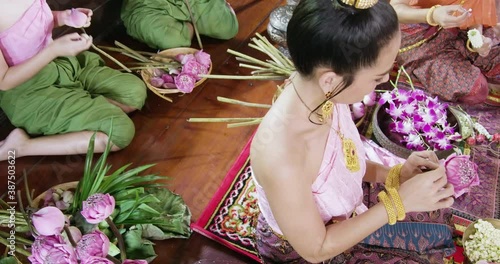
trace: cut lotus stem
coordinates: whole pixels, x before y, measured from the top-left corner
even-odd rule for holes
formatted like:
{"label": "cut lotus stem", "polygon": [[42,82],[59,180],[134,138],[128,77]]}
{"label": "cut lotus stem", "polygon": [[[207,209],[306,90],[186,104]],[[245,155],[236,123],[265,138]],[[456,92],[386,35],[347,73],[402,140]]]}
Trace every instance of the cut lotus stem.
{"label": "cut lotus stem", "polygon": [[200,75],[198,76],[202,78],[217,79],[223,79],[242,80],[282,80],[286,79],[286,77],[282,75],[278,75],[260,76],[251,76],[231,75]]}
{"label": "cut lotus stem", "polygon": [[240,105],[249,107],[264,108],[271,108],[271,105],[266,104],[252,103],[238,100],[234,99],[227,98],[223,97],[217,97],[217,100],[221,102],[232,104]]}
{"label": "cut lotus stem", "polygon": [[189,0],[184,0],[188,9],[193,27],[195,34],[197,38],[198,43],[200,47],[200,49],[203,49],[203,47],[199,33],[199,32],[197,28],[195,18],[194,18],[192,10],[190,5]]}
{"label": "cut lotus stem", "polygon": [[283,72],[284,74],[291,75],[291,72],[284,70],[281,68],[267,62],[262,61],[249,56],[235,51],[230,49],[228,49],[227,52],[236,56],[241,57],[245,59],[249,60],[254,63],[257,64],[271,68],[277,71],[278,72]]}
{"label": "cut lotus stem", "polygon": [[[105,46],[98,45],[98,47],[104,50],[115,51],[115,52],[119,52],[121,53],[126,52],[126,50],[121,48]],[[135,51],[138,53],[142,55],[152,56],[159,55],[158,53],[149,52],[143,51]]]}
{"label": "cut lotus stem", "polygon": [[100,53],[105,56],[112,61],[129,73],[132,72],[132,71],[120,62],[113,57],[96,46],[97,45],[92,44],[92,48],[99,52]]}
{"label": "cut lotus stem", "polygon": [[261,123],[262,122],[262,118],[259,118],[252,121],[244,122],[229,124],[228,123],[227,128],[235,128],[244,126],[257,125]]}
{"label": "cut lotus stem", "polygon": [[257,66],[248,64],[241,63],[240,62],[239,67],[252,69],[259,70],[270,70],[268,69]]}
{"label": "cut lotus stem", "polygon": [[135,56],[141,59],[137,59],[143,62],[147,62],[151,60],[147,58],[130,48],[123,44],[117,41],[114,41],[115,45],[126,50],[126,52]]}
{"label": "cut lotus stem", "polygon": [[230,122],[228,123],[237,122],[248,121],[252,121],[256,119],[262,119],[260,118],[255,118],[251,117],[253,118],[190,118],[186,120],[189,122],[198,123],[198,122],[217,123],[225,123]]}

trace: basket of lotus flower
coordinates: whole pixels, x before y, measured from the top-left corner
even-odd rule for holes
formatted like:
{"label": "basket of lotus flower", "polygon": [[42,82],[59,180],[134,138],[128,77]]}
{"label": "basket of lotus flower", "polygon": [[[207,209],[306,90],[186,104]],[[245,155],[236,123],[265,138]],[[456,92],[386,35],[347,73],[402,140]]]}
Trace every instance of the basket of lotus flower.
{"label": "basket of lotus flower", "polygon": [[72,182],[68,182],[56,185],[52,187],[48,190],[42,193],[33,199],[32,205],[37,208],[40,208],[46,206],[55,206],[59,208],[66,208],[72,200],[74,191],[78,184],[77,180]]}
{"label": "basket of lotus flower", "polygon": [[[440,103],[437,98],[433,98],[427,95],[422,90],[411,90],[395,89],[382,95],[382,104],[377,104],[372,117],[372,122],[373,134],[376,140],[380,145],[399,157],[406,158],[414,151],[430,149],[435,151],[436,155],[441,159],[446,157],[453,153],[453,149],[457,144],[457,140],[461,140],[461,125],[453,111],[449,111],[449,107],[445,104]],[[414,98],[404,102],[398,100],[404,100],[409,96]]]}
{"label": "basket of lotus flower", "polygon": [[209,55],[201,50],[190,48],[174,48],[160,51],[157,56],[152,57],[156,62],[148,65],[146,69],[141,70],[141,76],[148,88],[154,93],[163,99],[172,102],[172,99],[167,95],[179,94],[181,95],[192,92],[194,88],[202,84],[207,79],[197,76],[203,74],[210,74],[212,69],[212,63]]}

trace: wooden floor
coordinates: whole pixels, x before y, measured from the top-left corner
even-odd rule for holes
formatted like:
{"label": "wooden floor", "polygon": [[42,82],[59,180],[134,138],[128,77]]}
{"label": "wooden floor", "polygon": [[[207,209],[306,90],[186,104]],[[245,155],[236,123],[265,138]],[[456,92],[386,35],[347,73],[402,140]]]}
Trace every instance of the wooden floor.
{"label": "wooden floor", "polygon": [[[209,79],[192,93],[181,97],[175,97],[172,104],[150,93],[145,106],[142,110],[131,114],[136,127],[136,135],[130,146],[123,150],[110,155],[108,160],[114,169],[131,162],[136,166],[157,163],[148,171],[171,177],[168,181],[168,188],[182,196],[192,212],[192,220],[196,221],[218,187],[225,175],[256,127],[226,128],[225,124],[203,123],[190,123],[185,120],[191,117],[262,117],[266,110],[225,104],[216,101],[217,96],[221,96],[259,103],[270,103],[277,84],[271,81],[242,81]],[[213,63],[212,74],[248,74],[247,70],[240,72],[235,59],[226,52],[228,48],[252,55],[259,54],[247,46],[249,40],[257,32],[265,34],[270,12],[278,6],[286,4],[286,0],[229,0],[237,14],[240,26],[239,34],[231,40],[223,41],[203,38],[204,50],[211,55]],[[249,263],[253,261],[193,232],[190,240],[175,239],[158,242],[155,248],[159,257],[152,263],[176,263]],[[16,159],[16,170],[19,189],[22,189],[21,176],[23,171],[27,172],[31,187],[41,192],[56,184],[80,179],[82,172],[84,156],[76,155],[63,157],[25,157]],[[101,44],[110,44],[116,39],[134,48],[148,50],[141,44],[125,36],[123,27],[119,27],[101,40]],[[0,138],[4,138],[13,127],[0,129]],[[0,175],[5,175],[7,163],[3,161],[0,165]],[[6,190],[6,179],[0,185],[2,195]]]}

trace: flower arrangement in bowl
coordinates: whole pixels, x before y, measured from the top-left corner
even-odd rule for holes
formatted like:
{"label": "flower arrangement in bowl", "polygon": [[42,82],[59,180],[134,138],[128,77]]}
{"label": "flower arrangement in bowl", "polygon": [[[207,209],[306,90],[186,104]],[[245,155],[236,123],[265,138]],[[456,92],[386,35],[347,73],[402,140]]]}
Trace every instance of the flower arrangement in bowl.
{"label": "flower arrangement in bowl", "polygon": [[464,232],[462,239],[462,243],[464,247],[464,253],[465,255],[471,263],[500,263],[500,220],[498,219],[486,218],[488,219],[479,219],[468,226]]}
{"label": "flower arrangement in bowl", "polygon": [[[185,47],[168,49],[155,53],[134,50],[115,40],[116,47],[99,46],[102,49],[118,52],[137,61],[137,62],[130,63],[130,67],[123,65],[115,59],[111,57],[110,58],[122,67],[126,71],[138,70],[147,87],[154,93],[163,99],[173,103],[171,98],[166,95],[173,94],[181,94],[191,93],[194,88],[202,84],[206,79],[205,75],[210,74],[212,69],[212,62],[209,54],[201,50]],[[102,54],[105,54],[101,49]]]}
{"label": "flower arrangement in bowl", "polygon": [[434,150],[439,158],[444,158],[453,153],[454,143],[463,140],[460,131],[460,126],[453,112],[448,111],[449,107],[448,104],[441,102],[437,97],[433,97],[418,89],[414,88],[409,77],[411,90],[396,87],[401,72],[406,72],[402,67],[398,73],[395,84],[393,83],[394,89],[385,92],[380,96],[379,103],[374,112],[373,119],[374,136],[381,145],[400,157],[406,158],[410,155],[412,151],[427,150]]}
{"label": "flower arrangement in bowl", "polygon": [[200,75],[211,74],[212,65],[210,55],[202,50],[190,48],[174,48],[159,52],[154,58],[162,59],[169,58],[173,58],[173,60],[166,60],[164,64],[158,63],[152,64],[141,70],[141,75],[147,86],[152,92],[169,101],[172,100],[164,95],[180,93],[183,94],[192,92],[194,88],[202,84],[207,78],[200,77]]}
{"label": "flower arrangement in bowl", "polygon": [[[24,207],[21,199],[18,199],[20,212],[9,212],[9,205],[0,199],[0,218],[12,214],[16,215],[15,231],[17,244],[9,258],[14,261],[5,263],[18,263],[16,259],[26,257],[32,263],[105,264],[149,264],[156,256],[153,240],[161,240],[171,238],[187,238],[191,235],[190,222],[191,213],[181,197],[171,192],[160,182],[167,178],[153,174],[138,175],[154,165],[146,165],[128,170],[129,165],[124,166],[111,173],[110,166],[105,163],[110,149],[110,145],[92,167],[94,136],[90,141],[83,176],[80,181],[67,183],[55,186],[32,200],[30,191],[26,193],[29,206]],[[1,231],[0,242],[8,247],[7,233]],[[1,227],[8,227],[8,221],[0,220]]]}

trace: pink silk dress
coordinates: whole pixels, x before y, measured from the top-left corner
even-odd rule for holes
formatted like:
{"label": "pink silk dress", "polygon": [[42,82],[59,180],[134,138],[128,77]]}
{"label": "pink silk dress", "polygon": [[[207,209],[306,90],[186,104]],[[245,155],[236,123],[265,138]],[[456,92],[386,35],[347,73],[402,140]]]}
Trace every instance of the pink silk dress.
{"label": "pink silk dress", "polygon": [[13,66],[21,63],[29,59],[38,53],[52,42],[53,16],[51,11],[45,0],[35,0],[32,4],[25,12],[18,21],[15,22],[11,27],[0,33],[0,49],[8,65]]}
{"label": "pink silk dress", "polygon": [[[311,191],[321,217],[325,224],[333,219],[337,220],[349,218],[353,213],[360,214],[366,211],[367,207],[363,203],[363,199],[362,180],[366,171],[365,154],[362,142],[360,138],[359,133],[352,119],[348,105],[335,105],[334,116],[324,153],[323,158],[318,175],[311,187]],[[347,169],[344,157],[341,138],[336,132],[340,125],[342,133],[346,139],[350,139],[355,143],[358,161],[360,166],[358,171],[352,172]],[[274,218],[264,191],[254,178],[258,197],[258,203],[262,214],[271,228],[277,233],[283,234]]]}

